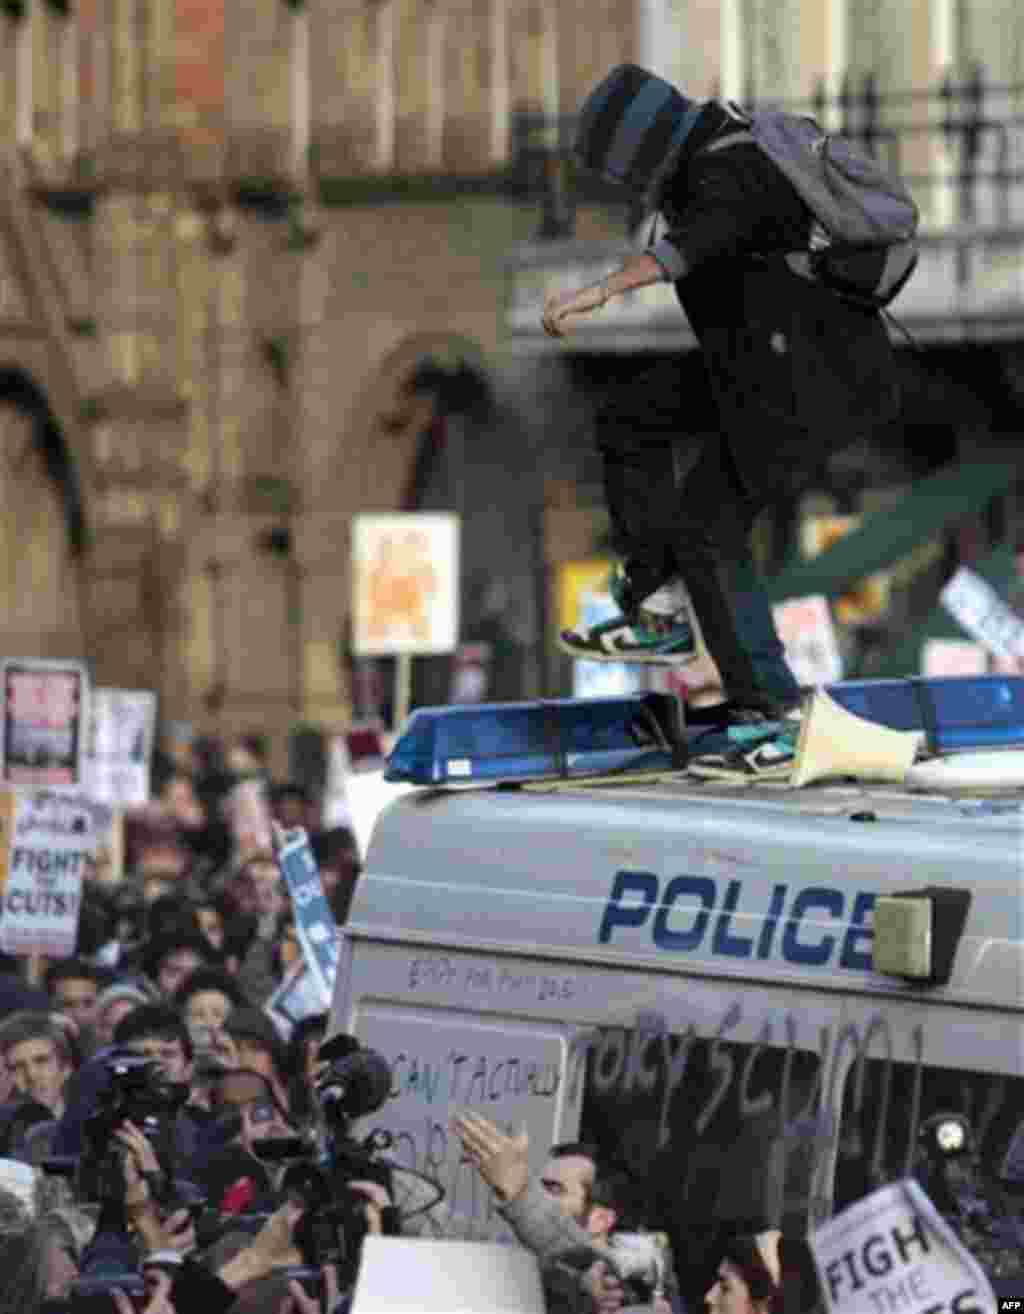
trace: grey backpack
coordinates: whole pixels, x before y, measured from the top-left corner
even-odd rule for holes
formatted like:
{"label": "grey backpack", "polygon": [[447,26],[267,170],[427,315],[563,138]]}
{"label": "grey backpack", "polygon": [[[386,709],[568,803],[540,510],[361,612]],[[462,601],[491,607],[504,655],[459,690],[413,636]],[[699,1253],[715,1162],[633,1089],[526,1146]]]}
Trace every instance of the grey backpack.
{"label": "grey backpack", "polygon": [[711,142],[704,150],[710,152],[742,142],[754,141],[788,178],[812,212],[815,219],[809,249],[785,257],[794,272],[820,282],[845,299],[876,310],[887,306],[905,286],[917,265],[919,209],[903,183],[851,140],[826,133],[814,119],[781,111],[767,110],[748,113],[731,104],[725,106],[731,117],[747,125],[748,130]]}

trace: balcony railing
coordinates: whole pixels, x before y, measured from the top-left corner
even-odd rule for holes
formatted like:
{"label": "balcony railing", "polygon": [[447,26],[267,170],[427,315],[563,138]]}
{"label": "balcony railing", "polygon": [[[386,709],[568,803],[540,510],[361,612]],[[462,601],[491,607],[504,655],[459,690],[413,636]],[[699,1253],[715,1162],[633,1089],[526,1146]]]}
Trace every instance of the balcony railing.
{"label": "balcony railing", "polygon": [[[932,88],[880,92],[875,76],[843,78],[838,96],[827,95],[823,84],[808,101],[772,101],[770,105],[811,115],[829,130],[849,136],[900,173],[921,205],[925,231],[938,233],[970,227],[992,229],[1024,229],[1024,86],[989,83],[981,65],[959,79],[949,74]],[[577,115],[550,116],[524,108],[513,115],[510,187],[521,195],[538,197],[542,208],[538,239],[573,237],[577,202],[623,200],[620,192],[573,168],[570,155]],[[635,205],[626,207],[625,224],[630,232],[642,216]],[[767,106],[770,102],[747,100],[747,107]]]}

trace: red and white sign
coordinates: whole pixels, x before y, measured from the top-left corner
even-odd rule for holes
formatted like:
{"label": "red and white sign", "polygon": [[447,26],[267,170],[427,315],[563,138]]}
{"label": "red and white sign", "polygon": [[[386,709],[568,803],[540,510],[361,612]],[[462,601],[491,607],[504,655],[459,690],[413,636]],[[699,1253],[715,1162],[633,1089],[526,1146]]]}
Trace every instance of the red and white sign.
{"label": "red and white sign", "polygon": [[82,784],[82,760],[89,707],[87,670],[82,663],[49,661],[40,659],[7,659],[2,664],[3,705],[2,719],[2,783],[28,787],[67,787]]}
{"label": "red and white sign", "polygon": [[777,631],[785,649],[786,660],[798,683],[803,686],[817,686],[842,680],[843,666],[828,600],[820,594],[802,598],[791,599],[774,607],[773,612]]}

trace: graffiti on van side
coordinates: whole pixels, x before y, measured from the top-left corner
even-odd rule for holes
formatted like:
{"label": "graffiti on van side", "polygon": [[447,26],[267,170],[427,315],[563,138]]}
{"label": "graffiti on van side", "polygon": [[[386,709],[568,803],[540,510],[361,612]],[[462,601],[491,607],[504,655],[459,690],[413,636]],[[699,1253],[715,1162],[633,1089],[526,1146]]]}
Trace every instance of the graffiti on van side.
{"label": "graffiti on van side", "polygon": [[[844,1155],[867,1157],[869,1175],[882,1179],[889,1131],[893,1064],[910,1061],[915,1070],[909,1138],[905,1150],[905,1173],[911,1171],[918,1118],[924,1050],[924,1028],[915,1025],[905,1037],[910,1053],[897,1054],[892,1028],[886,1016],[877,1012],[863,1024],[823,1025],[811,1033],[793,1013],[762,1019],[755,1041],[738,1052],[729,1039],[743,1020],[743,1003],[737,999],[726,1004],[717,1025],[702,1031],[692,1023],[672,1034],[665,1016],[655,1011],[638,1011],[631,1026],[594,1028],[578,1033],[571,1042],[567,1075],[568,1099],[577,1099],[584,1072],[588,1070],[588,1091],[597,1096],[657,1100],[649,1150],[653,1155],[667,1148],[672,1137],[671,1114],[674,1097],[685,1085],[697,1041],[707,1043],[701,1103],[692,1110],[692,1128],[698,1139],[706,1133],[727,1099],[733,1100],[741,1122],[774,1114],[784,1143],[805,1142],[815,1161],[830,1149],[838,1135],[843,1096],[841,1074],[850,1071],[852,1110],[857,1116],[864,1110],[866,1066],[870,1058],[881,1063],[879,1089],[872,1108],[874,1135],[868,1146],[843,1145]],[[796,1090],[792,1077],[796,1053],[816,1057],[814,1080]],[[769,1050],[779,1053],[784,1054],[773,1085],[758,1076]]]}
{"label": "graffiti on van side", "polygon": [[427,1104],[451,1102],[466,1105],[498,1102],[508,1097],[551,1098],[558,1092],[561,1076],[558,1064],[527,1059],[513,1055],[497,1058],[450,1049],[442,1058],[399,1052],[392,1061],[392,1084],[389,1097],[418,1096]]}
{"label": "graffiti on van side", "polygon": [[494,994],[505,999],[530,1000],[559,1003],[572,1001],[577,994],[576,980],[572,975],[548,973],[478,962],[464,963],[445,955],[428,955],[410,959],[406,983],[409,990],[464,991],[469,994]]}

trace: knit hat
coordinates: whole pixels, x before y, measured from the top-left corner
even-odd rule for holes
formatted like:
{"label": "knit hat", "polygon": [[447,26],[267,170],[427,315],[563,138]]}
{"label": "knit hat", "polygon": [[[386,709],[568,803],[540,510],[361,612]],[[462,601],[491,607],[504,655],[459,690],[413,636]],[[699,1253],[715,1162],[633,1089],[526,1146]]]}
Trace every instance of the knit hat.
{"label": "knit hat", "polygon": [[668,157],[676,156],[704,107],[686,98],[668,82],[636,65],[625,64],[615,67],[586,99],[579,113],[574,154],[584,166],[612,181],[639,191],[645,191]]}

